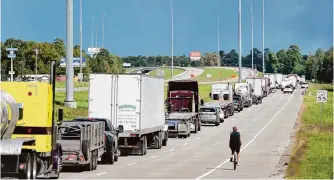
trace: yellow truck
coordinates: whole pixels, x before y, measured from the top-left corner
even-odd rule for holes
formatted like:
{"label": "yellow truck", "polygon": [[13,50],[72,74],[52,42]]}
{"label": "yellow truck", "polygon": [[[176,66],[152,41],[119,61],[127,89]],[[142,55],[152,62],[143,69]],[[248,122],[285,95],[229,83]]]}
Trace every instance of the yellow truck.
{"label": "yellow truck", "polygon": [[56,71],[55,61],[52,61],[50,71],[50,83],[44,82],[0,82],[1,107],[0,111],[1,123],[1,139],[0,143],[1,165],[1,177],[16,176],[26,179],[47,178],[58,179],[62,166],[62,149],[61,145],[57,143],[58,129],[58,123],[61,123],[63,119],[63,109],[58,109],[58,121],[54,118],[55,104],[55,85]]}

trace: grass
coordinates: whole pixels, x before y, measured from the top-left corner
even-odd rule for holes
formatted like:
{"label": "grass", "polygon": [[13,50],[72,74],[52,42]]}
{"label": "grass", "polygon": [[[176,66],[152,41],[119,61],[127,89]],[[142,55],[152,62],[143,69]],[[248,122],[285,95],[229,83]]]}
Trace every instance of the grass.
{"label": "grass", "polygon": [[263,73],[262,72],[258,72],[256,77],[263,77]]}
{"label": "grass", "polygon": [[138,68],[125,68],[125,73],[127,73],[136,69]]}
{"label": "grass", "polygon": [[[78,117],[87,117],[88,115],[88,91],[82,91],[78,92],[74,92],[74,99],[76,100],[77,104],[77,108],[75,109],[69,108],[64,106],[64,101],[66,96],[65,92],[56,92],[56,109],[60,108],[64,109],[64,120],[69,120]],[[202,99],[206,102],[210,100],[209,94],[211,91],[211,85],[209,84],[202,84],[204,85],[199,85],[200,97]],[[167,86],[165,86],[164,95],[164,99],[166,99],[167,91]],[[56,112],[54,116],[57,116]]]}
{"label": "grass", "polygon": [[[204,72],[201,75],[194,78],[192,79],[194,79],[201,82],[216,81],[220,81],[232,78],[232,75],[235,75],[236,78],[238,73],[233,70],[229,69],[217,68],[203,68]],[[211,78],[207,78],[207,74],[211,74]],[[219,73],[221,73],[221,76],[219,76]]]}
{"label": "grass", "polygon": [[[88,87],[89,85],[89,83],[87,82],[81,82],[81,83],[77,81],[74,81],[74,87]],[[66,88],[66,81],[57,81],[56,84],[56,88]]]}
{"label": "grass", "polygon": [[[164,79],[170,79],[171,77],[171,68],[159,68],[159,70],[164,70]],[[182,69],[175,68],[173,72],[174,76],[175,76],[184,72],[184,70]],[[157,76],[157,70],[156,70],[149,72],[149,75],[153,76]]]}
{"label": "grass", "polygon": [[[297,140],[292,152],[288,168],[286,172],[287,178],[294,179],[333,179],[333,103],[333,92],[332,85],[328,85],[310,84],[305,96],[303,106],[304,110],[301,116],[301,127],[297,134]],[[328,102],[323,105],[323,115],[320,117],[320,104],[316,103],[316,95],[318,89],[328,90]]]}

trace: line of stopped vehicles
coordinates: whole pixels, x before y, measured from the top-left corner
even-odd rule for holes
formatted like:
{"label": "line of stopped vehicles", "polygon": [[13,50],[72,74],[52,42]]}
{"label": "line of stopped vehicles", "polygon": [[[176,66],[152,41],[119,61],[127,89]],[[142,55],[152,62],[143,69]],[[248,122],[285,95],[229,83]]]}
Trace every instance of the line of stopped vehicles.
{"label": "line of stopped vehicles", "polygon": [[173,137],[184,138],[200,131],[203,124],[213,124],[218,126],[236,111],[241,112],[243,108],[262,103],[262,99],[278,89],[287,92],[291,92],[296,88],[298,83],[305,84],[305,78],[294,74],[285,75],[279,74],[264,74],[264,78],[247,78],[245,83],[228,83],[212,84],[211,99],[207,104],[200,98],[198,82],[190,80],[169,81],[167,87],[167,99],[164,98],[164,79],[140,74],[90,74],[89,82],[88,113],[87,117],[83,117],[70,120],[63,120],[63,110],[55,108],[55,62],[51,61],[50,82],[1,82],[1,143],[1,177],[16,176],[26,179],[47,178],[57,179],[63,168],[70,166],[80,168],[84,171],[91,171],[96,169],[99,161],[104,164],[114,164],[122,154],[133,154],[146,155],[149,148],[159,149],[167,145],[168,139]]}

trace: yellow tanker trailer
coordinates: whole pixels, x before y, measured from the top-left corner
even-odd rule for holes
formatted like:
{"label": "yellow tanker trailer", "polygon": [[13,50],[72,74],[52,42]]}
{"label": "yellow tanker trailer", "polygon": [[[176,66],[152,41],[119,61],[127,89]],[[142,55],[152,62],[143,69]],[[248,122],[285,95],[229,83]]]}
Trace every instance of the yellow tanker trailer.
{"label": "yellow tanker trailer", "polygon": [[[55,61],[52,61],[50,71],[50,83],[42,82],[0,82],[1,107],[0,111],[1,123],[1,139],[0,143],[1,165],[1,176],[6,177],[18,174],[20,178],[28,179],[45,178],[58,178],[62,165],[61,154],[62,156],[62,149],[60,144],[57,144],[58,127],[57,120],[54,119],[55,84],[56,69]],[[58,109],[58,122],[61,123],[63,113],[62,109]]]}

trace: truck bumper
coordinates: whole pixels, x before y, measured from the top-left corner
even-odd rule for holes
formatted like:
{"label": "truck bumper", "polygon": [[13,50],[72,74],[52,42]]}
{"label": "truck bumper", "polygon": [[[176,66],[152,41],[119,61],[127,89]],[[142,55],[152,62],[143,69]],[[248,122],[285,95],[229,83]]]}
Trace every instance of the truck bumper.
{"label": "truck bumper", "polygon": [[221,119],[201,119],[201,123],[204,124],[214,124],[221,121],[219,120]]}
{"label": "truck bumper", "polygon": [[177,136],[180,135],[185,135],[189,134],[185,131],[180,131],[172,130],[168,132],[168,136],[171,137]]}

